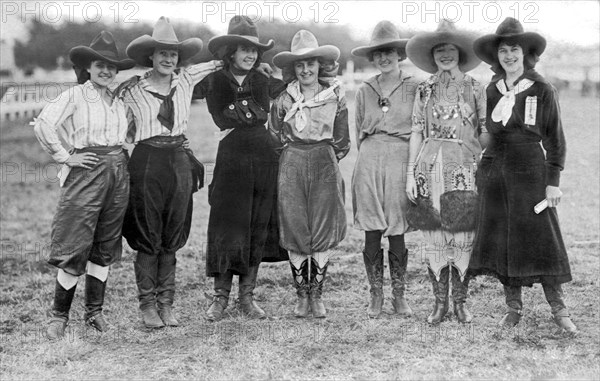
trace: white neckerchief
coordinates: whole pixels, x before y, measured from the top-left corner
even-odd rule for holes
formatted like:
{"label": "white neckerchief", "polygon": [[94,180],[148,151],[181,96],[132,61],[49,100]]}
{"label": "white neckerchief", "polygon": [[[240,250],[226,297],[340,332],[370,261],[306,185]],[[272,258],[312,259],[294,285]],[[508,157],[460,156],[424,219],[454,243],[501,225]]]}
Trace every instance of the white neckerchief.
{"label": "white neckerchief", "polygon": [[508,90],[504,80],[499,80],[496,84],[497,88],[503,96],[499,101],[493,110],[491,115],[494,122],[502,121],[503,126],[505,127],[512,114],[513,106],[514,108],[516,94],[526,90],[534,84],[534,81],[524,78],[511,90]]}
{"label": "white neckerchief", "polygon": [[331,83],[331,86],[320,92],[312,99],[305,101],[304,97],[301,91],[299,82],[295,80],[288,85],[286,91],[295,101],[287,112],[284,118],[284,122],[288,121],[293,117],[295,117],[295,128],[300,132],[305,128],[308,122],[304,110],[305,107],[310,108],[318,106],[336,99],[338,98],[334,90],[341,85],[337,79]]}

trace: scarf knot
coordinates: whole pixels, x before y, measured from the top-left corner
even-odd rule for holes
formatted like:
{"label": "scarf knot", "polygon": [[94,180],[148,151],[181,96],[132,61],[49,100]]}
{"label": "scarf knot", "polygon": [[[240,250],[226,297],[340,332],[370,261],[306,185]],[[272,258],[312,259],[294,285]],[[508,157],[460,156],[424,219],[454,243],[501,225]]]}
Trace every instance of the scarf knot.
{"label": "scarf knot", "polygon": [[315,97],[309,100],[305,100],[304,96],[301,91],[299,82],[295,80],[288,85],[286,91],[292,98],[295,101],[287,112],[284,118],[284,122],[288,122],[290,119],[295,118],[295,127],[298,132],[302,132],[308,124],[308,119],[305,112],[305,108],[310,108],[317,107],[326,103],[338,100],[337,99],[337,95],[335,91],[340,85],[339,81],[336,80],[332,82],[331,86],[316,94]]}
{"label": "scarf knot", "polygon": [[492,112],[491,118],[494,122],[498,122],[502,121],[502,125],[505,127],[511,116],[517,94],[526,90],[533,85],[534,81],[524,78],[511,90],[508,90],[504,80],[499,80],[496,84],[497,88],[503,96],[496,105]]}

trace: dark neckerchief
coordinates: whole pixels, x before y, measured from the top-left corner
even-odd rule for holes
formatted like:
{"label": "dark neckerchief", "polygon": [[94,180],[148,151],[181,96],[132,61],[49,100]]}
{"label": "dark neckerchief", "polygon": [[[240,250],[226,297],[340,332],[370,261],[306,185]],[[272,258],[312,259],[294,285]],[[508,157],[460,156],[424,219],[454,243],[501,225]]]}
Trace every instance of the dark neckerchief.
{"label": "dark neckerchief", "polygon": [[161,124],[165,127],[170,131],[172,131],[174,124],[174,108],[173,97],[177,87],[173,87],[170,92],[167,96],[151,91],[147,91],[151,94],[156,98],[162,101],[157,118]]}
{"label": "dark neckerchief", "polygon": [[229,68],[229,69],[233,75],[238,76],[243,76],[247,75],[250,71],[251,70],[244,70],[236,68],[234,65],[230,65]]}

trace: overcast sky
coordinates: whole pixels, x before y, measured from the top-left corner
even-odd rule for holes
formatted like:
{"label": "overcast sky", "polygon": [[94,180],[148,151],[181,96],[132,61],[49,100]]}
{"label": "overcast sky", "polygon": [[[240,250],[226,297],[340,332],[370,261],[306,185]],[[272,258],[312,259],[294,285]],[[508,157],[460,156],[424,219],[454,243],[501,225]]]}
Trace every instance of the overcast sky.
{"label": "overcast sky", "polygon": [[82,21],[97,21],[127,23],[139,21],[154,22],[162,15],[175,19],[184,19],[205,23],[218,34],[226,33],[229,20],[234,14],[245,14],[256,19],[270,20],[276,18],[291,22],[312,20],[321,23],[350,24],[358,37],[369,38],[372,29],[379,20],[387,19],[395,23],[398,27],[413,31],[434,30],[440,18],[445,17],[455,20],[458,27],[473,30],[483,34],[494,32],[501,21],[510,16],[521,20],[526,30],[539,32],[549,39],[581,45],[599,44],[600,29],[599,25],[600,5],[598,1],[472,1],[314,1],[117,1],[52,1],[30,2],[2,0],[2,38],[18,37],[20,28],[13,28],[9,18],[21,23],[37,18],[46,22],[59,23],[69,20]]}

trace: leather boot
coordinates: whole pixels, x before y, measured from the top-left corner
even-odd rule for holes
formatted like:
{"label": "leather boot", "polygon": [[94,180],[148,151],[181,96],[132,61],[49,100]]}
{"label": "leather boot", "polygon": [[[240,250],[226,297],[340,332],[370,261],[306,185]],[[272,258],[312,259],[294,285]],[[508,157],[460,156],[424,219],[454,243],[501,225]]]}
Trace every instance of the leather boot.
{"label": "leather boot", "polygon": [[265,319],[267,314],[258,306],[253,297],[253,292],[255,288],[259,266],[249,267],[248,274],[239,276],[239,303],[242,312],[252,318]]}
{"label": "leather boot", "polygon": [[473,319],[472,315],[465,306],[468,290],[469,279],[466,276],[463,282],[460,280],[460,276],[457,269],[452,268],[453,273],[452,276],[452,290],[454,305],[454,313],[457,319],[461,323],[470,323]]}
{"label": "leather boot", "polygon": [[405,249],[401,257],[392,251],[388,251],[388,256],[390,268],[390,273],[392,284],[392,290],[393,298],[392,303],[395,313],[400,315],[411,316],[413,312],[411,308],[408,304],[404,296],[404,294],[406,287],[406,274],[408,258],[408,250]]}
{"label": "leather boot", "polygon": [[148,328],[163,328],[164,324],[159,315],[156,306],[156,292],[158,260],[158,256],[144,253],[138,252],[134,263],[134,267],[138,292],[139,306],[144,324]]}
{"label": "leather boot", "polygon": [[224,273],[218,274],[214,279],[214,292],[212,301],[206,313],[207,320],[214,322],[221,320],[224,316],[224,312],[227,307],[230,293],[232,285],[233,275],[232,271],[227,271]]}
{"label": "leather boot", "polygon": [[522,316],[522,308],[521,287],[515,286],[508,286],[504,285],[504,291],[505,295],[506,303],[508,307],[508,311],[498,324],[506,328],[512,328],[518,324]]}
{"label": "leather boot", "polygon": [[85,293],[85,324],[101,332],[105,332],[109,330],[109,326],[104,317],[102,312],[102,308],[104,301],[105,291],[107,281],[103,282],[94,276],[86,274]]}
{"label": "leather boot", "polygon": [[322,290],[327,270],[328,263],[321,268],[315,259],[311,257],[311,272],[310,287],[309,291],[311,308],[314,318],[326,318],[326,310],[321,298],[322,296]]}
{"label": "leather boot", "polygon": [[156,294],[158,313],[165,326],[178,326],[179,324],[174,315],[172,309],[174,299],[175,289],[176,261],[176,256],[174,252],[164,252],[159,255],[158,262],[158,268]]}
{"label": "leather boot", "polygon": [[76,289],[76,285],[68,290],[64,289],[60,283],[56,279],[55,288],[54,301],[49,322],[46,333],[49,340],[56,340],[64,337],[69,318],[69,313],[70,309]]}
{"label": "leather boot", "polygon": [[223,289],[215,289],[215,294],[213,298],[212,302],[206,314],[208,320],[214,322],[221,320],[223,317],[225,309],[227,308],[229,296],[229,292]]}
{"label": "leather boot", "polygon": [[563,292],[560,284],[552,285],[554,284],[542,284],[543,289],[547,300],[551,307],[554,322],[562,329],[571,334],[575,334],[578,330],[571,320],[567,309],[563,299]]}
{"label": "leather boot", "polygon": [[437,281],[435,276],[430,269],[429,272],[435,298],[435,304],[432,313],[428,316],[427,321],[430,324],[435,325],[440,323],[444,318],[448,311],[448,293],[449,279],[448,267],[444,267],[441,271],[439,282]]}
{"label": "leather boot", "polygon": [[308,261],[306,258],[300,265],[300,269],[296,269],[294,265],[290,261],[290,266],[291,268],[295,287],[297,291],[298,300],[296,305],[294,309],[294,315],[299,318],[304,318],[308,316],[309,310],[309,299],[308,295],[309,291],[308,276]]}
{"label": "leather boot", "polygon": [[363,253],[363,257],[368,279],[370,286],[370,301],[367,309],[367,313],[370,318],[377,318],[381,313],[384,299],[383,296],[383,249],[379,249],[375,254],[370,254],[365,251]]}

